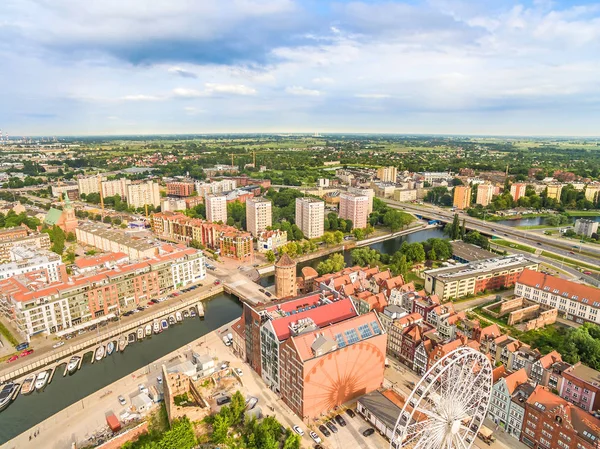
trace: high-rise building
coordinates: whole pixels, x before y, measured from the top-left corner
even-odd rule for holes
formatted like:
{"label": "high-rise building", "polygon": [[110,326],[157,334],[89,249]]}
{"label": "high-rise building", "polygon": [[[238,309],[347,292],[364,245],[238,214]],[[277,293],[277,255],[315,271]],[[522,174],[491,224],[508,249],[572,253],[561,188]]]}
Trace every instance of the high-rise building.
{"label": "high-rise building", "polygon": [[554,200],[560,201],[563,186],[561,185],[563,184],[552,184],[547,186],[547,198],[556,199]]}
{"label": "high-rise building", "polygon": [[363,229],[367,227],[368,209],[369,198],[367,196],[344,192],[340,193],[340,202],[339,217],[343,219],[351,220],[354,228]]}
{"label": "high-rise building", "polygon": [[371,214],[373,211],[373,199],[375,196],[375,191],[371,188],[367,188],[355,187],[349,186],[347,190],[350,194],[351,193],[368,196],[369,200],[367,206],[367,214]]}
{"label": "high-rise building", "polygon": [[293,261],[289,255],[284,253],[282,257],[275,263],[275,294],[279,299],[293,297],[297,295],[296,268],[296,262]]}
{"label": "high-rise building", "polygon": [[585,189],[585,197],[588,201],[597,202],[600,198],[600,184],[588,184]]}
{"label": "high-rise building", "polygon": [[323,201],[315,198],[308,197],[296,198],[296,211],[295,218],[297,226],[299,227],[307,239],[311,239],[321,237],[324,233],[324,216],[325,206]]}
{"label": "high-rise building", "polygon": [[77,178],[78,187],[79,195],[85,194],[86,195],[93,193],[100,193],[100,184],[108,179],[104,176],[100,176],[94,175],[92,176],[81,176]]}
{"label": "high-rise building", "polygon": [[490,204],[492,200],[494,191],[495,189],[493,185],[489,184],[479,184],[477,187],[477,193],[476,204],[483,205],[481,206],[486,206]]}
{"label": "high-rise building", "polygon": [[255,237],[272,225],[272,204],[270,200],[260,197],[254,197],[246,200],[246,229]]}
{"label": "high-rise building", "polygon": [[381,167],[377,169],[377,178],[384,182],[390,182],[394,183],[396,182],[397,174],[397,168],[392,166],[388,166],[390,167]]}
{"label": "high-rise building", "polygon": [[136,208],[142,208],[148,205],[155,207],[160,206],[160,193],[158,184],[152,181],[148,181],[137,184],[129,184],[127,187],[127,201],[129,206]]}
{"label": "high-rise building", "polygon": [[127,199],[127,186],[131,184],[131,180],[122,178],[114,180],[106,181],[101,182],[102,187],[102,191],[104,198],[113,196],[118,195],[123,199]]}
{"label": "high-rise building", "polygon": [[471,187],[467,186],[454,186],[454,195],[453,206],[459,209],[466,209],[470,206],[471,202],[471,197],[472,191]]}
{"label": "high-rise building", "polygon": [[599,223],[593,220],[587,219],[577,219],[575,223],[574,229],[576,234],[581,235],[588,237],[591,237],[593,234],[598,232]]}
{"label": "high-rise building", "polygon": [[227,223],[227,203],[225,195],[220,195],[208,194],[205,196],[206,214],[207,220],[210,222],[218,222]]}
{"label": "high-rise building", "polygon": [[194,195],[195,186],[194,182],[189,181],[187,182],[170,182],[166,184],[167,191],[167,195],[173,196],[184,197],[188,197]]}
{"label": "high-rise building", "polygon": [[525,196],[526,188],[527,185],[523,183],[516,183],[511,185],[511,187],[510,192],[512,197],[515,202],[520,198]]}

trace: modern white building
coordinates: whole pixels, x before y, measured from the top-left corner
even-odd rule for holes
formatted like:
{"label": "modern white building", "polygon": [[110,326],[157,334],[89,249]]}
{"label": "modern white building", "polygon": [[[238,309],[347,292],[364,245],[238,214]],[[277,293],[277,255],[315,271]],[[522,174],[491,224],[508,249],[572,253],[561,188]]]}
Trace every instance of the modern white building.
{"label": "modern white building", "polygon": [[229,192],[236,189],[238,183],[234,180],[224,179],[223,180],[215,181],[209,183],[205,183],[201,181],[195,181],[195,190],[199,196],[204,196],[211,193],[213,194],[217,194]]}
{"label": "modern white building", "polygon": [[246,227],[253,237],[257,237],[261,233],[267,229],[265,228],[272,226],[272,202],[266,198],[260,197],[255,197],[247,199],[246,203]]}
{"label": "modern white building", "polygon": [[142,208],[148,205],[155,207],[160,206],[161,197],[160,196],[159,185],[152,181],[147,181],[142,183],[130,184],[127,187],[127,201],[129,206],[136,208]]}
{"label": "modern white building", "polygon": [[103,181],[101,184],[103,197],[109,197],[113,196],[118,195],[123,199],[127,199],[127,186],[131,184],[131,180],[124,178],[119,178],[121,179]]}
{"label": "modern white building", "polygon": [[208,221],[213,222],[218,222],[227,223],[227,203],[225,195],[208,194],[205,196],[206,216]]}
{"label": "modern white building", "polygon": [[575,221],[574,229],[575,233],[582,236],[591,237],[593,234],[598,233],[598,227],[600,223],[589,219],[579,219]]}
{"label": "modern white building", "polygon": [[61,280],[63,273],[66,273],[60,256],[47,250],[33,247],[23,246],[17,246],[10,249],[11,262],[0,264],[0,280],[27,273],[38,272],[43,272],[48,282],[57,282]]}
{"label": "modern white building", "polygon": [[79,192],[80,195],[84,194],[87,195],[93,193],[100,193],[100,184],[108,179],[104,176],[93,175],[91,176],[78,176],[77,180]]}
{"label": "modern white building", "polygon": [[187,208],[185,199],[181,198],[162,198],[161,203],[161,212],[172,212],[186,210]]}
{"label": "modern white building", "polygon": [[310,197],[304,197],[300,198],[296,198],[296,210],[295,216],[296,224],[301,230],[307,239],[311,239],[321,237],[324,233],[324,219],[325,203],[321,200]]}

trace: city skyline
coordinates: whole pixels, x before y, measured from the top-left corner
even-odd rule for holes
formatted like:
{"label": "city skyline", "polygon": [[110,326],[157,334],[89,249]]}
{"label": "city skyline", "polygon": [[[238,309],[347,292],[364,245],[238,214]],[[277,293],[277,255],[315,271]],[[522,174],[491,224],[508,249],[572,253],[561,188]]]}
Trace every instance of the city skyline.
{"label": "city skyline", "polygon": [[504,3],[442,0],[406,2],[326,2],[281,0],[257,1],[152,2],[105,3],[82,8],[73,0],[49,3],[12,1],[3,7],[5,19],[0,25],[0,50],[6,69],[0,75],[3,106],[0,110],[0,125],[12,135],[75,135],[280,132],[355,132],[372,133],[589,136],[598,134],[593,125],[598,121],[597,47],[600,7],[590,2],[508,1]]}

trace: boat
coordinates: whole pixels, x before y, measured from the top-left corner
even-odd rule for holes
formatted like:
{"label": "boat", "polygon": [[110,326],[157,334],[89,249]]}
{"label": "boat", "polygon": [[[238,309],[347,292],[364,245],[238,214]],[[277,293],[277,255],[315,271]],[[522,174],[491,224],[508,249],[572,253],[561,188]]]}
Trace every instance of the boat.
{"label": "boat", "polygon": [[145,327],[145,336],[147,337],[151,336],[152,332],[152,326],[151,324],[147,324]]}
{"label": "boat", "polygon": [[134,333],[130,333],[128,336],[128,344],[134,343],[136,340],[136,334]]}
{"label": "boat", "polygon": [[121,338],[119,341],[119,351],[123,352],[125,348],[127,345],[127,340],[125,337],[121,337]]}
{"label": "boat", "polygon": [[166,319],[162,319],[160,325],[161,325],[161,329],[164,330],[168,329],[169,326],[167,321]]}
{"label": "boat", "polygon": [[153,331],[155,334],[159,334],[162,330],[159,322],[158,321],[154,321],[153,324]]}
{"label": "boat", "polygon": [[107,355],[111,355],[114,351],[116,346],[114,341],[110,341],[107,345],[107,350],[106,348]]}
{"label": "boat", "polygon": [[183,317],[184,319],[189,317],[190,316],[188,311],[187,310],[183,312]]}
{"label": "boat", "polygon": [[103,345],[101,345],[96,349],[95,353],[95,357],[96,361],[98,361],[102,359],[104,357],[105,353],[105,349]]}
{"label": "boat", "polygon": [[72,374],[78,369],[81,358],[82,357],[76,356],[72,356],[67,365],[67,373]]}
{"label": "boat", "polygon": [[179,311],[178,310],[175,314],[176,321],[178,322],[182,322],[183,318],[181,312]]}
{"label": "boat", "polygon": [[22,395],[27,395],[31,393],[35,390],[35,386],[36,374],[30,374],[32,375],[26,377],[22,383],[21,392]]}
{"label": "boat", "polygon": [[171,314],[168,318],[168,321],[169,325],[173,325],[176,324],[176,320],[174,316],[172,315]]}
{"label": "boat", "polygon": [[0,411],[1,411],[7,408],[13,400],[16,395],[16,390],[17,392],[20,385],[21,384],[10,382],[5,384],[0,391]]}
{"label": "boat", "polygon": [[35,389],[39,391],[43,389],[46,385],[49,379],[49,371],[46,370],[39,373],[36,379],[35,384]]}
{"label": "boat", "polygon": [[192,317],[196,317],[196,315],[197,315],[195,310],[193,307],[190,311],[190,316]]}
{"label": "boat", "polygon": [[144,330],[141,326],[137,331],[137,337],[138,341],[139,341],[143,340],[144,336]]}

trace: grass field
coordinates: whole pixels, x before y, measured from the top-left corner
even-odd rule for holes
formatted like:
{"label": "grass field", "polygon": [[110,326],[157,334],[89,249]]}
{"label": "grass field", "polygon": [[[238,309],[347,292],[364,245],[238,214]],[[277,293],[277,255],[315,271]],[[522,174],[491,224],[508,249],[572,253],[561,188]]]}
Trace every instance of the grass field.
{"label": "grass field", "polygon": [[592,211],[569,210],[568,210],[566,211],[569,215],[580,216],[600,216],[600,210]]}

